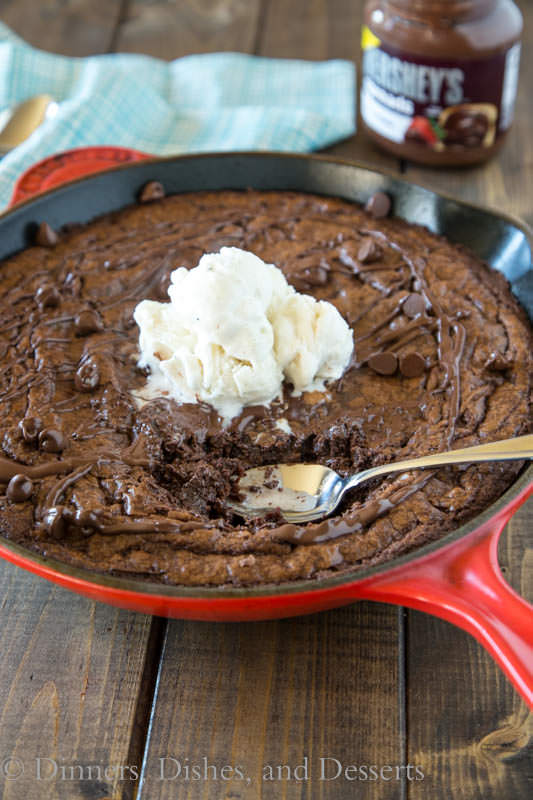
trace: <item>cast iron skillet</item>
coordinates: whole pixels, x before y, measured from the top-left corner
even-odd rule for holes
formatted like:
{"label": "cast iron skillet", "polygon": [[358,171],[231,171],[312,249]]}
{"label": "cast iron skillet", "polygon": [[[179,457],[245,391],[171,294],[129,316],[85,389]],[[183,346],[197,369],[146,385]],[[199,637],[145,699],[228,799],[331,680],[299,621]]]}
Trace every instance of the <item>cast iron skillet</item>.
{"label": "cast iron skillet", "polygon": [[[391,562],[326,578],[253,588],[204,587],[200,588],[169,586],[84,571],[41,556],[4,539],[0,544],[0,555],[15,564],[88,597],[138,611],[179,618],[228,621],[279,618],[332,608],[363,598],[399,604],[427,611],[450,621],[472,633],[495,658],[528,704],[533,708],[533,609],[504,582],[497,561],[497,544],[500,533],[516,509],[533,493],[533,466],[528,466],[504,495],[473,520],[438,540]],[[533,320],[533,278],[530,234],[524,224],[505,215],[455,201],[390,174],[323,157],[262,153],[183,156],[132,163],[74,181],[25,202],[0,215],[0,259],[28,245],[36,224],[44,220],[56,229],[69,222],[83,222],[134,202],[140,187],[149,180],[160,180],[168,193],[235,188],[288,189],[321,193],[363,202],[376,190],[386,191],[393,199],[393,213],[466,245],[509,278],[514,291]]]}

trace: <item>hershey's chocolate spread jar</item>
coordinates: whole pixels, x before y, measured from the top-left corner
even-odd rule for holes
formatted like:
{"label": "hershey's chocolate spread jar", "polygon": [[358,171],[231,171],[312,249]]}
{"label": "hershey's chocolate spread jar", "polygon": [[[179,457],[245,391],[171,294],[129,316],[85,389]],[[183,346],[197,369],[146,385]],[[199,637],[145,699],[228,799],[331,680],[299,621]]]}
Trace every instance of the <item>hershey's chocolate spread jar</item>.
{"label": "hershey's chocolate spread jar", "polygon": [[472,164],[489,158],[500,146],[512,122],[519,68],[522,15],[513,0],[371,0],[366,3],[362,39],[363,61],[360,106],[364,130],[381,146],[399,156],[426,164],[459,165]]}

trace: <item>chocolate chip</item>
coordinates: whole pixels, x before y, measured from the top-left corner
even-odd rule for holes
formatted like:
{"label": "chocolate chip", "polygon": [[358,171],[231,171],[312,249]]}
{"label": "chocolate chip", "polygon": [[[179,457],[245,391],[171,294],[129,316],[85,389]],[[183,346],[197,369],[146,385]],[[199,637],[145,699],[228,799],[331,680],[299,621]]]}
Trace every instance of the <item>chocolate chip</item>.
{"label": "chocolate chip", "polygon": [[319,266],[315,268],[307,268],[295,273],[290,276],[290,282],[297,291],[307,291],[313,287],[326,285],[329,276],[328,271],[324,268]]}
{"label": "chocolate chip", "polygon": [[419,294],[415,293],[410,293],[403,303],[402,308],[404,314],[411,318],[415,318],[424,312],[425,308],[425,302],[423,297]]}
{"label": "chocolate chip", "polygon": [[150,181],[143,186],[139,194],[138,201],[142,203],[150,202],[165,197],[165,191],[163,185],[157,181]]}
{"label": "chocolate chip", "polygon": [[368,360],[368,366],[375,372],[382,375],[391,375],[396,372],[398,365],[398,360],[395,354],[387,351],[386,352],[378,353],[371,356]]}
{"label": "chocolate chip", "polygon": [[81,392],[90,392],[98,387],[100,380],[100,376],[97,364],[89,358],[81,364],[76,372],[74,380],[76,389]]}
{"label": "chocolate chip", "polygon": [[65,448],[65,441],[61,431],[49,428],[41,431],[38,436],[39,447],[45,452],[55,453],[59,453]]}
{"label": "chocolate chip", "polygon": [[492,352],[485,363],[485,368],[498,372],[503,372],[513,367],[514,361],[512,357],[500,353]]}
{"label": "chocolate chip", "polygon": [[391,198],[386,193],[378,191],[373,194],[366,203],[365,210],[371,214],[375,218],[382,218],[387,216],[391,209]]}
{"label": "chocolate chip", "polygon": [[11,479],[8,484],[6,492],[8,499],[13,502],[23,502],[27,500],[31,497],[33,489],[33,484],[30,478],[23,474],[16,474]]}
{"label": "chocolate chip", "polygon": [[39,433],[42,429],[42,422],[40,418],[31,416],[21,419],[18,426],[24,440],[29,443],[32,443],[36,441]]}
{"label": "chocolate chip", "polygon": [[103,327],[101,319],[95,311],[89,309],[82,311],[75,316],[74,323],[76,334],[79,336],[85,336],[100,331]]}
{"label": "chocolate chip", "polygon": [[64,506],[52,506],[47,509],[43,519],[43,523],[48,533],[55,538],[62,538],[66,531],[66,521],[63,514],[64,510]]}
{"label": "chocolate chip", "polygon": [[310,282],[312,286],[321,286],[325,285],[328,281],[329,277],[329,271],[325,268],[320,266],[315,269],[308,271],[311,273],[307,277]]}
{"label": "chocolate chip", "polygon": [[54,247],[58,243],[59,239],[58,235],[47,222],[41,222],[38,228],[35,238],[35,243],[40,246],[47,247]]}
{"label": "chocolate chip", "polygon": [[402,356],[399,363],[400,371],[405,377],[410,378],[420,377],[426,369],[426,361],[423,356],[416,352],[412,352]]}
{"label": "chocolate chip", "polygon": [[380,245],[371,237],[369,236],[364,238],[358,250],[357,257],[361,263],[370,263],[379,260],[383,255],[383,251]]}
{"label": "chocolate chip", "polygon": [[40,286],[35,293],[35,300],[40,309],[42,310],[46,308],[55,308],[60,305],[61,298],[60,294],[56,287],[52,286]]}
{"label": "chocolate chip", "polygon": [[98,529],[101,524],[100,516],[97,510],[91,510],[85,509],[83,510],[77,510],[75,517],[75,523],[81,528],[93,530]]}

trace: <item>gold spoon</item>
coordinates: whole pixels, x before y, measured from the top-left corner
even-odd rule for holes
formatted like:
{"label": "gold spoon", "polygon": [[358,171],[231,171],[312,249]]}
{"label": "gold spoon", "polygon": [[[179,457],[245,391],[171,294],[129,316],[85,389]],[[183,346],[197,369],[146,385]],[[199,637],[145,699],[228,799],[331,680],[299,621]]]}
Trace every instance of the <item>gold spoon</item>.
{"label": "gold spoon", "polygon": [[239,501],[227,503],[243,517],[257,517],[275,509],[280,511],[285,520],[292,523],[302,523],[320,519],[332,513],[346,492],[371,478],[396,472],[404,472],[414,469],[436,467],[451,464],[473,463],[508,460],[525,460],[533,458],[533,433],[519,437],[405,460],[394,463],[373,467],[344,478],[328,467],[316,464],[282,464],[248,469],[237,485],[240,495]]}
{"label": "gold spoon", "polygon": [[32,97],[20,103],[13,109],[3,113],[7,118],[0,132],[0,156],[4,155],[25,140],[47,118],[53,115],[57,110],[58,104],[48,94],[40,94]]}

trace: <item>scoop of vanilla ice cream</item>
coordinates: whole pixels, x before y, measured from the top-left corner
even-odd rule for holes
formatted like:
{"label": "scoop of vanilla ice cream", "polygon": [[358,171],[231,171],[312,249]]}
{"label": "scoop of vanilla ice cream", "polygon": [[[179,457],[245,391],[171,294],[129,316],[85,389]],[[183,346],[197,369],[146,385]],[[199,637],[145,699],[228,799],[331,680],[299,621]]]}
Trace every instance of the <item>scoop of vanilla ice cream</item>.
{"label": "scoop of vanilla ice cream", "polygon": [[140,366],[150,367],[147,385],[140,395],[145,400],[165,393],[181,403],[207,402],[212,405],[227,423],[248,404],[267,404],[280,395],[284,378],[292,383],[296,394],[310,390],[324,390],[324,380],[339,378],[348,364],[353,348],[352,331],[332,304],[296,292],[276,266],[264,262],[254,254],[234,247],[223,247],[219,253],[205,254],[194,269],[180,268],[171,273],[170,304],[146,300],[137,305],[133,315],[140,329]]}

